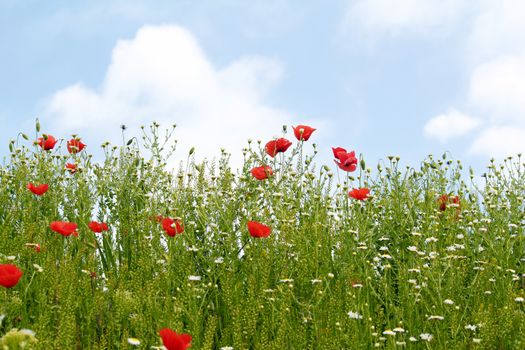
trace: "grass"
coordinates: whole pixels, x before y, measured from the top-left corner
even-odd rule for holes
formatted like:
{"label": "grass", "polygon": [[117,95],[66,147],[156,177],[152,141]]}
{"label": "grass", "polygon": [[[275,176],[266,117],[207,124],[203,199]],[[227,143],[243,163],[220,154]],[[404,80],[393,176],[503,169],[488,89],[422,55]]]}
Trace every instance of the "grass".
{"label": "grass", "polygon": [[[245,164],[238,171],[230,168],[226,151],[217,162],[194,163],[191,152],[186,163],[173,172],[167,165],[173,130],[163,131],[153,123],[140,142],[135,138],[119,147],[103,144],[105,159],[96,163],[86,150],[70,156],[62,144],[47,152],[23,139],[10,142],[11,156],[0,169],[0,264],[13,263],[25,273],[16,287],[0,289],[0,345],[41,349],[148,349],[162,345],[158,330],[165,327],[193,336],[192,349],[367,349],[371,348],[452,349],[525,349],[524,270],[525,254],[524,225],[525,165],[521,157],[507,158],[501,166],[491,162],[480,186],[463,175],[461,162],[428,156],[417,169],[400,166],[399,158],[389,157],[372,172],[362,158],[356,173],[340,172],[335,165],[316,167],[314,160],[317,151],[312,141],[296,142],[288,151],[270,159],[260,144],[250,142],[244,151]],[[185,231],[172,237],[166,235],[156,216],[180,218]],[[77,222],[79,235],[66,237],[49,230],[50,221]],[[255,220],[273,228],[269,238],[251,238],[246,222]],[[250,169],[264,164],[270,165],[275,175],[261,182],[250,175]],[[372,196],[363,201],[354,200],[346,194],[354,187],[370,187]],[[38,197],[25,188],[29,182],[49,184],[49,191]],[[107,222],[110,231],[99,234],[92,233],[86,225],[93,220]],[[442,194],[460,197],[459,205],[447,200],[445,211],[440,208]],[[79,170],[73,175],[63,169],[66,162],[78,163]],[[140,345],[130,345],[127,338],[138,338]],[[40,244],[40,253],[27,243]]]}

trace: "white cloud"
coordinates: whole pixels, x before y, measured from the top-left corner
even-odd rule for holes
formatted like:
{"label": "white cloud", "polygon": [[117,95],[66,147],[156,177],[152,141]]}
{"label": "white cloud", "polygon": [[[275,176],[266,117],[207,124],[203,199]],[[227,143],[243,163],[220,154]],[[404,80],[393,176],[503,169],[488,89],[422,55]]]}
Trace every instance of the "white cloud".
{"label": "white cloud", "polygon": [[366,33],[381,34],[387,34],[394,35],[404,33],[419,34],[426,33],[428,29],[439,27],[442,29],[458,20],[468,4],[467,0],[359,0],[350,2],[344,21],[344,27],[347,29],[352,29],[356,27],[364,29]]}
{"label": "white cloud", "polygon": [[467,39],[467,49],[466,53],[473,62],[479,63],[502,55],[520,53],[524,53],[525,47],[525,22],[522,17],[525,12],[525,1],[521,0],[485,0],[479,3],[483,4],[480,11],[477,12]]}
{"label": "white cloud", "polygon": [[451,138],[462,136],[468,133],[480,125],[481,121],[477,119],[453,109],[447,113],[431,118],[426,124],[424,128],[424,132],[427,137],[435,138],[442,142],[445,142]]}
{"label": "white cloud", "polygon": [[179,26],[143,26],[132,40],[120,40],[113,50],[111,63],[100,87],[96,89],[78,83],[56,92],[50,99],[46,120],[54,125],[60,133],[79,133],[86,141],[96,146],[105,140],[119,140],[119,125],[124,124],[133,128],[154,120],[168,126],[176,122],[179,126],[175,134],[179,141],[181,158],[186,156],[185,150],[196,145],[197,154],[210,158],[219,154],[219,147],[224,147],[240,160],[240,149],[245,146],[248,138],[265,139],[279,133],[282,125],[290,122],[289,114],[268,104],[265,100],[267,93],[282,75],[283,69],[278,60],[254,56],[242,57],[225,67],[215,67],[208,59],[191,33]]}
{"label": "white cloud", "polygon": [[521,56],[503,56],[477,66],[471,75],[469,93],[469,99],[471,104],[476,108],[485,112],[492,120],[512,120],[520,122],[525,122],[525,55]]}
{"label": "white cloud", "polygon": [[525,128],[510,126],[493,126],[485,129],[480,133],[470,147],[469,151],[471,154],[482,155],[487,155],[493,157],[500,158],[525,152]]}

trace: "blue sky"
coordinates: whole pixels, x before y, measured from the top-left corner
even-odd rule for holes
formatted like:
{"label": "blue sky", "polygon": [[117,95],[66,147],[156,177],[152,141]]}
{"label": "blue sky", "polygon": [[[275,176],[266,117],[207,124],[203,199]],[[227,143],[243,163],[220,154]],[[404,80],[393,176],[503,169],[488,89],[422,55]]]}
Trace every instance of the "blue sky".
{"label": "blue sky", "polygon": [[320,146],[320,162],[331,163],[330,146],[341,146],[362,153],[371,165],[389,155],[399,155],[406,164],[416,165],[428,154],[450,151],[454,157],[481,170],[491,157],[501,157],[525,150],[525,25],[519,14],[525,13],[525,2],[518,0],[419,0],[259,1],[158,1],[154,3],[143,1],[22,1],[0,0],[0,136],[2,157],[7,154],[7,142],[21,131],[34,135],[34,117],[40,117],[44,131],[66,139],[73,133],[80,134],[91,152],[96,152],[104,140],[119,142],[121,123],[129,125],[128,136],[139,135],[138,127],[155,120],[165,124],[178,123],[179,157],[185,159],[185,151],[194,145],[200,157],[216,155],[219,147],[225,147],[238,159],[248,138],[266,140],[279,135],[282,124],[310,124],[318,129],[311,139]]}

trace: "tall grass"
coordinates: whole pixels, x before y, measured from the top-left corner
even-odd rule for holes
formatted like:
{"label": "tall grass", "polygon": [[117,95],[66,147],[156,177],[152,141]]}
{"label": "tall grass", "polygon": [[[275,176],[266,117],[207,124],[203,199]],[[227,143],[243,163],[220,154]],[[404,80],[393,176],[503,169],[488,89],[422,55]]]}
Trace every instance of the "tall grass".
{"label": "tall grass", "polygon": [[[251,142],[245,148],[243,169],[231,169],[226,151],[218,161],[194,162],[191,153],[187,162],[175,171],[166,166],[172,129],[164,134],[157,123],[146,130],[142,142],[133,139],[119,147],[103,144],[105,159],[96,163],[87,152],[93,145],[75,155],[68,155],[63,144],[48,152],[22,139],[10,143],[11,153],[0,174],[0,263],[14,263],[25,273],[15,288],[0,288],[0,344],[15,350],[21,341],[36,349],[115,349],[160,347],[159,329],[166,327],[193,335],[193,349],[348,349],[389,348],[470,349],[525,349],[524,270],[525,252],[524,229],[525,165],[521,157],[507,158],[501,166],[491,162],[481,184],[464,177],[461,162],[428,156],[417,169],[401,166],[397,157],[389,157],[372,172],[362,159],[356,173],[343,173],[334,165],[316,167],[314,159],[317,152],[311,141],[295,143],[288,151],[270,159],[260,144]],[[186,231],[169,238],[157,220],[158,216],[180,218]],[[48,229],[51,221],[77,222],[80,235],[65,237]],[[273,228],[269,238],[251,238],[246,222],[255,220]],[[275,175],[261,182],[250,176],[250,168],[266,164],[271,166]],[[354,187],[370,187],[371,197],[363,201],[352,200],[347,193]],[[49,192],[37,197],[25,188],[29,182],[49,184]],[[87,225],[91,220],[106,222],[111,230],[100,234],[91,233]],[[459,204],[445,201],[446,210],[439,209],[443,195],[459,196]],[[66,161],[78,164],[79,171],[72,175],[63,168]],[[128,338],[137,338],[141,345],[128,344]],[[37,252],[29,243],[40,244],[41,252]],[[15,330],[31,329],[30,336]]]}

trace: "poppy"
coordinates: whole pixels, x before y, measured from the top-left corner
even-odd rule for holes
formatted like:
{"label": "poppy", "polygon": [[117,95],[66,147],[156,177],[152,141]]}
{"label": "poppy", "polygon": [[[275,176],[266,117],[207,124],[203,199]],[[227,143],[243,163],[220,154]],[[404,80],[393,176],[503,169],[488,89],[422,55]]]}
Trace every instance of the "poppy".
{"label": "poppy", "polygon": [[252,176],[259,180],[263,180],[268,178],[268,177],[273,175],[273,172],[270,166],[261,166],[259,167],[254,167],[251,171]]}
{"label": "poppy", "polygon": [[344,148],[338,147],[336,148],[332,148],[335,159],[334,161],[339,168],[343,170],[348,172],[352,172],[356,170],[358,161],[355,155],[355,151],[347,152]]}
{"label": "poppy", "polygon": [[33,193],[36,195],[40,196],[44,194],[48,189],[48,184],[43,184],[36,186],[32,183],[29,183],[26,187]]}
{"label": "poppy", "polygon": [[265,146],[266,153],[272,157],[275,157],[276,154],[280,152],[285,152],[292,144],[290,141],[284,138],[278,138],[280,139],[273,140],[268,142]]}
{"label": "poppy", "polygon": [[74,154],[82,151],[86,146],[86,145],[81,142],[80,139],[75,139],[75,138],[68,141],[67,142],[67,148],[69,153]]}
{"label": "poppy", "polygon": [[445,211],[447,207],[447,204],[455,204],[458,208],[459,210],[459,205],[460,201],[459,196],[450,196],[450,197],[446,194],[442,195],[438,198],[439,209],[442,211]]}
{"label": "poppy", "polygon": [[88,225],[89,228],[95,233],[100,233],[103,231],[108,231],[109,229],[106,223],[102,222],[91,221]]}
{"label": "poppy", "polygon": [[164,346],[168,350],[185,350],[191,346],[192,337],[188,334],[178,334],[170,328],[164,328],[159,331]]}
{"label": "poppy", "polygon": [[72,174],[76,173],[78,169],[77,170],[77,165],[72,163],[68,163],[64,166],[66,167],[64,168]]}
{"label": "poppy", "polygon": [[307,141],[316,129],[309,126],[303,125],[297,125],[296,127],[292,127],[294,132],[295,137],[300,141],[303,140],[303,141]]}
{"label": "poppy", "polygon": [[76,223],[68,222],[57,221],[53,221],[50,225],[51,230],[60,234],[64,236],[70,236],[72,233],[74,236],[78,236],[78,232],[76,231],[78,226]]}
{"label": "poppy", "polygon": [[0,264],[0,285],[6,288],[11,288],[15,286],[19,281],[23,274],[23,272],[16,266],[12,264]]}
{"label": "poppy", "polygon": [[42,148],[45,150],[49,150],[53,149],[57,141],[52,135],[45,135],[44,133],[43,137],[38,138],[37,140],[37,144]]}
{"label": "poppy", "polygon": [[271,232],[271,227],[265,225],[255,221],[249,221],[247,224],[250,235],[255,238],[265,238],[269,236]]}
{"label": "poppy", "polygon": [[167,217],[161,220],[162,229],[163,228],[167,235],[172,237],[176,235],[184,232],[184,228],[181,222],[177,219],[175,220],[171,218]]}
{"label": "poppy", "polygon": [[368,188],[361,188],[357,189],[355,188],[350,191],[349,191],[348,195],[352,198],[363,201],[364,200],[368,198],[370,191]]}

